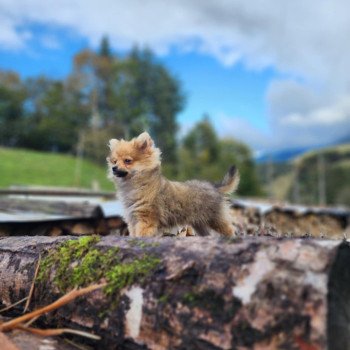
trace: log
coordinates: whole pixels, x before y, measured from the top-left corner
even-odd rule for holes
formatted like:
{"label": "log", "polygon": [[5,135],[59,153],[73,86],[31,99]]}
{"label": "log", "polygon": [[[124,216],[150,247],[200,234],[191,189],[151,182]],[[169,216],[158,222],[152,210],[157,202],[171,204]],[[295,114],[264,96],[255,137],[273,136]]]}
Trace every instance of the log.
{"label": "log", "polygon": [[[17,199],[4,197],[0,197],[0,212],[5,213],[14,214],[18,213],[19,214],[23,213],[25,214],[36,213],[41,214],[45,221],[45,215],[47,215],[50,221],[50,215],[81,219],[84,218],[88,219],[93,218],[98,218],[104,216],[99,205],[94,204],[90,204],[86,202],[77,203],[71,202],[71,203],[64,200],[58,201],[33,200],[25,199]],[[30,219],[26,221],[30,221]]]}
{"label": "log", "polygon": [[[134,238],[106,236],[92,242],[85,252],[77,253],[64,270],[63,275],[69,276],[73,270],[84,266],[84,257],[90,251],[98,251],[98,259],[106,255],[105,265],[96,267],[104,273],[91,273],[98,280],[107,281],[111,287],[109,291],[97,290],[41,319],[40,326],[75,328],[99,334],[103,339],[92,344],[95,348],[112,349],[201,349],[205,350],[230,349],[350,349],[349,321],[350,303],[350,247],[348,242],[316,239],[281,239],[262,237],[242,239],[205,238],[201,237],[135,239]],[[65,292],[59,265],[45,265],[45,254],[50,251],[52,260],[56,253],[63,254],[59,247],[66,244],[72,237],[9,237],[0,239],[0,307],[4,307],[28,295],[39,253],[43,256],[42,280],[37,283],[30,309],[35,309],[53,301]],[[23,306],[19,305],[6,316],[22,311]],[[86,270],[86,277],[92,271]]]}
{"label": "log", "polygon": [[36,335],[31,334],[20,330],[16,330],[16,331],[9,334],[5,334],[0,332],[0,349],[3,350],[67,350],[78,350],[75,346],[70,344],[66,339],[56,339],[52,337],[44,337]]}
{"label": "log", "polygon": [[318,207],[306,207],[298,205],[283,204],[279,204],[271,202],[237,199],[232,202],[232,209],[236,231],[240,232],[244,235],[259,235],[265,232],[276,237],[290,236],[288,237],[301,237],[310,236],[316,238],[342,239],[350,234],[350,210],[346,208]]}
{"label": "log", "polygon": [[19,349],[6,335],[1,332],[0,333],[0,349],[7,350],[19,350]]}

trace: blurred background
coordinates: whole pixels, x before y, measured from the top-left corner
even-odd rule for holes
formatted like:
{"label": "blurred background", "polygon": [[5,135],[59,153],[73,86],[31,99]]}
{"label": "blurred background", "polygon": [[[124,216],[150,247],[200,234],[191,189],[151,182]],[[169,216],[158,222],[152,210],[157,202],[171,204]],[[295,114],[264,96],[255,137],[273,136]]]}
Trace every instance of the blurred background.
{"label": "blurred background", "polygon": [[51,187],[88,188],[96,190],[113,190],[113,186],[106,178],[107,143],[110,138],[131,138],[145,130],[149,131],[162,151],[164,172],[171,179],[201,178],[214,181],[220,181],[230,164],[236,164],[241,172],[240,196],[265,198],[307,205],[350,206],[350,48],[347,43],[350,30],[350,14],[348,1],[301,1],[285,2],[265,0],[250,2],[240,0],[130,1],[92,0],[78,1],[0,0],[0,188],[38,186]]}

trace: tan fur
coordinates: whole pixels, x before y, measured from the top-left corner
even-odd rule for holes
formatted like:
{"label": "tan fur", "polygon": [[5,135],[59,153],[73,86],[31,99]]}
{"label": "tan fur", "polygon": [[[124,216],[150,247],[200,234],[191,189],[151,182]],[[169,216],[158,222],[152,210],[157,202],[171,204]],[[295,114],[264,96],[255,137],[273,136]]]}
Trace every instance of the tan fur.
{"label": "tan fur", "polygon": [[238,187],[240,181],[240,177],[239,173],[233,174],[231,174],[231,168],[230,170],[225,176],[221,184],[222,185],[218,187],[218,191],[223,194],[227,194],[235,192]]}
{"label": "tan fur", "polygon": [[[209,235],[210,228],[226,236],[230,236],[234,234],[229,206],[229,204],[223,194],[232,192],[237,188],[239,180],[239,173],[232,167],[221,184],[215,185],[204,181],[192,180],[184,182],[170,181],[161,175],[160,150],[155,147],[152,139],[147,133],[143,133],[130,141],[112,139],[109,143],[110,149],[110,155],[107,159],[109,170],[109,178],[115,183],[126,210],[126,220],[131,235],[136,237],[147,236],[153,236],[160,232],[173,227],[189,225],[193,227],[199,235]],[[125,177],[117,177],[113,172],[113,167],[117,171],[121,171]]]}

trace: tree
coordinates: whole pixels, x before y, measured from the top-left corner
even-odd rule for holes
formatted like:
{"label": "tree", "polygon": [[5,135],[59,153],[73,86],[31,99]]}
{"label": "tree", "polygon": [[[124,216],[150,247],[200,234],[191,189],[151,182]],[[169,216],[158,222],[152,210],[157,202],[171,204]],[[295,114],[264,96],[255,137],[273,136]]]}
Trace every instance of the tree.
{"label": "tree", "polygon": [[0,74],[0,145],[7,146],[16,146],[18,143],[21,137],[24,115],[23,106],[25,98],[25,91],[21,83],[19,76],[15,73],[2,71]]}
{"label": "tree", "polygon": [[175,78],[170,75],[164,67],[160,66],[155,66],[155,75],[152,98],[153,106],[153,113],[150,124],[150,131],[155,137],[157,143],[163,151],[163,159],[165,163],[173,164],[177,164],[177,148],[176,135],[178,130],[178,126],[176,120],[176,115],[180,112],[183,107],[184,101],[184,97],[181,92],[180,88],[180,84]]}
{"label": "tree", "polygon": [[97,54],[95,58],[96,72],[96,95],[97,102],[96,106],[99,112],[102,116],[104,126],[108,127],[115,122],[115,111],[113,107],[113,100],[115,96],[113,89],[114,78],[115,62],[118,59],[112,55],[108,37],[104,36],[101,41],[98,56]]}
{"label": "tree", "polygon": [[183,146],[180,152],[181,160],[181,179],[190,178],[208,179],[214,181],[218,180],[218,176],[216,164],[218,160],[219,152],[219,141],[214,129],[209,120],[209,116],[205,115],[202,120],[195,125],[183,139]]}
{"label": "tree", "polygon": [[[44,150],[53,150],[63,152],[74,152],[76,146],[84,140],[86,148],[86,155],[101,162],[106,158],[100,156],[106,152],[107,139],[102,143],[102,137],[123,137],[128,139],[146,130],[150,132],[163,153],[163,161],[173,174],[177,167],[177,143],[176,138],[177,128],[176,115],[182,109],[184,100],[179,81],[161,64],[157,62],[150,50],[134,48],[127,57],[120,59],[113,54],[107,37],[103,37],[98,52],[86,49],[77,53],[73,60],[73,68],[71,73],[65,80],[53,80],[43,76],[32,78],[22,82],[17,75],[0,73],[0,142],[6,145],[14,145]],[[23,94],[18,92],[21,87]]]}
{"label": "tree", "polygon": [[151,51],[146,49],[142,50],[135,47],[130,54],[125,60],[116,62],[115,95],[116,119],[122,124],[125,131],[125,137],[128,138],[135,136],[144,130],[148,130],[154,138],[157,145],[163,150],[163,162],[170,164],[176,164],[177,160],[177,149],[176,136],[177,128],[176,115],[182,109],[184,101],[184,97],[181,91],[180,84],[162,65],[156,62]]}
{"label": "tree", "polygon": [[241,142],[239,142],[229,138],[226,138],[220,141],[220,160],[223,168],[229,164],[236,164],[240,172],[241,177],[240,182],[237,193],[241,195],[252,196],[262,195],[261,185],[258,179],[256,168],[251,151],[248,146]]}
{"label": "tree", "polygon": [[62,81],[57,81],[49,79],[45,77],[40,77],[36,79],[30,79],[26,82],[27,96],[25,103],[26,108],[22,136],[19,142],[19,146],[48,151],[69,152],[74,152],[78,137],[79,130],[86,124],[86,117],[75,100],[74,95],[71,95]]}
{"label": "tree", "polygon": [[221,180],[228,169],[231,165],[236,165],[240,172],[241,176],[241,181],[237,192],[242,195],[257,195],[261,193],[260,189],[260,185],[257,179],[255,165],[249,148],[243,143],[230,139],[226,139],[220,140],[211,124],[208,116],[205,116],[202,120],[195,125],[184,138],[180,152],[180,167],[181,171],[180,176],[181,180],[192,178],[202,179],[217,182]]}
{"label": "tree", "polygon": [[[176,116],[183,106],[183,98],[178,81],[160,64],[156,62],[151,51],[134,48],[125,59],[118,59],[112,55],[107,38],[103,38],[98,54],[89,50],[85,50],[77,54],[74,59],[74,66],[73,71],[69,78],[69,88],[79,96],[81,105],[90,108],[92,119],[91,128],[101,135],[109,135],[111,129],[117,132],[113,137],[121,136],[128,139],[137,135],[145,130],[149,131],[155,139],[156,143],[163,151],[163,161],[176,167],[177,155],[176,133],[177,129]],[[88,149],[93,149],[94,132],[86,130]],[[102,154],[102,150],[94,153],[93,158],[98,154]]]}
{"label": "tree", "polygon": [[103,36],[100,43],[99,53],[98,53],[100,57],[111,58],[112,58],[112,54],[109,41],[108,36]]}

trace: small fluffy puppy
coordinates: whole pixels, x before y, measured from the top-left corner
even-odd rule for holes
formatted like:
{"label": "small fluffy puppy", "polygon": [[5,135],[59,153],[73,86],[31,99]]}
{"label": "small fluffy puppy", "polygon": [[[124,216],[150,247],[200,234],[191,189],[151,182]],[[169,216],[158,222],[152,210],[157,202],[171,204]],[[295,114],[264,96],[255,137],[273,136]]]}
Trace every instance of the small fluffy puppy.
{"label": "small fluffy puppy", "polygon": [[130,235],[135,237],[154,236],[159,232],[178,226],[191,225],[199,235],[205,236],[209,234],[210,228],[226,236],[232,236],[234,231],[228,202],[224,195],[235,191],[239,182],[239,175],[234,166],[231,167],[221,183],[215,185],[204,181],[192,180],[184,182],[170,181],[161,175],[161,151],[155,145],[149,134],[145,132],[130,141],[113,139],[109,140],[110,155],[107,159],[109,170],[109,177],[117,186],[119,195],[126,209],[126,220],[129,229]]}

